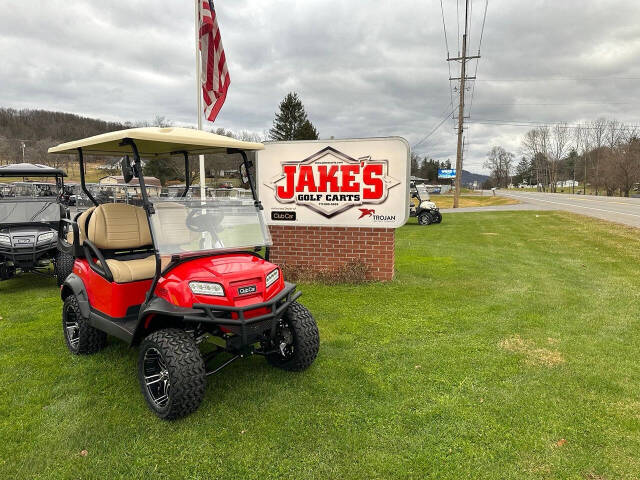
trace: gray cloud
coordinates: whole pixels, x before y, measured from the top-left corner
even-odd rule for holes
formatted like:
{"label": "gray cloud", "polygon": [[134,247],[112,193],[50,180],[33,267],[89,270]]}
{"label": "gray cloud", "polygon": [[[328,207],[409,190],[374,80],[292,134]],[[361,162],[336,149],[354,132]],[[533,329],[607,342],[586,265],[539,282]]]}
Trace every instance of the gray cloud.
{"label": "gray cloud", "polygon": [[[451,100],[439,1],[288,0],[220,2],[216,4],[232,81],[228,99],[216,124],[230,129],[263,132],[270,127],[278,103],[288,91],[297,90],[322,137],[402,135],[414,145],[440,122]],[[157,114],[183,124],[195,124],[193,3],[189,2],[113,0],[109,2],[57,0],[33,2],[0,1],[0,105],[21,108],[39,108],[61,110],[108,119],[129,120],[150,119]],[[491,146],[499,143],[518,154],[523,127],[472,123],[486,120],[555,121],[579,122],[607,115],[629,123],[637,121],[638,81],[627,78],[640,76],[640,5],[634,1],[606,0],[581,2],[490,0],[467,140],[465,168],[481,172],[484,156]],[[442,159],[455,159],[456,137],[451,119],[417,148],[418,152]],[[444,0],[451,55],[456,55],[456,1]],[[474,0],[471,28],[471,50],[477,49],[484,1]],[[458,76],[457,65],[451,65],[453,76]],[[517,79],[536,80],[523,82],[507,81]]]}

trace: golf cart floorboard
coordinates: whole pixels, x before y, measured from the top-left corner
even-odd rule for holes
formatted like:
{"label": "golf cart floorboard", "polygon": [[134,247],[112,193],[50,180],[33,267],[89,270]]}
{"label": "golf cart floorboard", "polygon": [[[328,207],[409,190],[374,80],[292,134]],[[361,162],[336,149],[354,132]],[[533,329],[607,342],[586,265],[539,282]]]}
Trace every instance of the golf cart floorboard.
{"label": "golf cart floorboard", "polygon": [[129,343],[133,337],[138,321],[138,313],[119,319],[108,317],[93,308],[90,313],[90,324],[94,327],[106,333]]}

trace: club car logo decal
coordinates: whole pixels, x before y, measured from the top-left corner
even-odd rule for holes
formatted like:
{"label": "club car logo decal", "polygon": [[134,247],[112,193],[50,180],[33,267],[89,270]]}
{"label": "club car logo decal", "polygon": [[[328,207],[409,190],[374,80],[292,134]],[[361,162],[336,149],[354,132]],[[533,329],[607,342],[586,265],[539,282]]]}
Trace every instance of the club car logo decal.
{"label": "club car logo decal", "polygon": [[[294,204],[311,209],[327,218],[331,218],[354,207],[369,204],[374,205],[384,203],[388,196],[390,189],[401,184],[399,180],[388,175],[389,166],[387,159],[373,159],[369,156],[353,158],[332,147],[327,147],[301,161],[287,161],[281,163],[281,172],[264,185],[274,190],[276,201],[282,204]],[[360,216],[371,215],[376,211],[367,208],[367,213]]]}
{"label": "club car logo decal", "polygon": [[249,294],[254,293],[258,290],[257,289],[256,285],[250,285],[252,286],[239,287],[238,290],[238,295],[245,295]]}

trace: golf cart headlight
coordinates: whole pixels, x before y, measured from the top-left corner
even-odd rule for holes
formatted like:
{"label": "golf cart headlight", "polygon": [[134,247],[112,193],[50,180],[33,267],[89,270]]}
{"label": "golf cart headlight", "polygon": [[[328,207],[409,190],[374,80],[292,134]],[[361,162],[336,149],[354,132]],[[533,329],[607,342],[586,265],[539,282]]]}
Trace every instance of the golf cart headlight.
{"label": "golf cart headlight", "polygon": [[278,280],[280,276],[278,267],[266,275],[266,287],[270,286]]}
{"label": "golf cart headlight", "polygon": [[11,241],[9,236],[5,235],[0,235],[0,244],[5,245],[11,246]]}
{"label": "golf cart headlight", "polygon": [[217,283],[205,282],[190,282],[189,286],[192,292],[197,295],[220,296],[225,296],[223,286]]}
{"label": "golf cart headlight", "polygon": [[48,232],[38,236],[38,237],[37,243],[43,243],[48,242],[54,238],[55,236],[55,232]]}

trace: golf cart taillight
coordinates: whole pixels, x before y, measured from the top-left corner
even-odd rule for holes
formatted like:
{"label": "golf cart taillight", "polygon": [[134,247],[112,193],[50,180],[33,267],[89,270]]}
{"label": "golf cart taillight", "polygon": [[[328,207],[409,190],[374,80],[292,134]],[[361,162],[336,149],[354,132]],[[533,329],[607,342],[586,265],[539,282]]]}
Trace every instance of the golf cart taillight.
{"label": "golf cart taillight", "polygon": [[279,269],[277,268],[266,275],[266,287],[269,287],[279,279]]}
{"label": "golf cart taillight", "polygon": [[197,295],[220,296],[225,296],[224,289],[221,285],[217,283],[207,282],[190,282],[189,286],[192,292]]}

